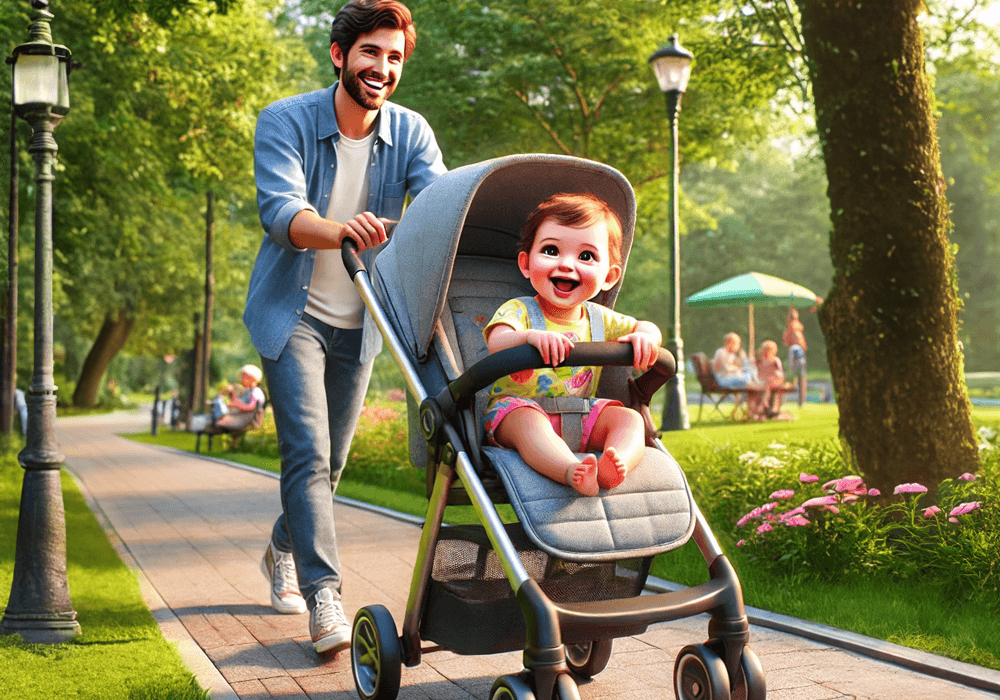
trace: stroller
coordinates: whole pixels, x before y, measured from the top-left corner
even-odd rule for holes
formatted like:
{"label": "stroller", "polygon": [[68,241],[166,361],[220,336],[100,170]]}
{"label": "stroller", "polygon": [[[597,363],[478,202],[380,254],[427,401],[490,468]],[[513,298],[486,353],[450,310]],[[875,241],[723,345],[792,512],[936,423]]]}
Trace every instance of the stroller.
{"label": "stroller", "polygon": [[[481,422],[488,387],[501,376],[543,366],[539,352],[527,344],[488,356],[481,329],[504,300],[535,293],[516,267],[517,241],[527,215],[542,201],[556,192],[592,192],[609,204],[623,222],[622,262],[626,263],[635,223],[635,197],[629,182],[616,170],[592,161],[553,155],[514,155],[467,166],[447,173],[416,198],[376,258],[345,246],[343,258],[369,312],[368,333],[375,321],[407,384],[410,460],[426,472],[428,505],[400,636],[387,608],[375,604],[359,610],[353,622],[351,660],[356,689],[363,699],[393,700],[399,692],[402,665],[418,666],[422,653],[443,649],[460,654],[486,654],[523,649],[524,670],[495,680],[490,700],[578,700],[577,678],[588,679],[607,667],[614,638],[643,633],[650,624],[710,612],[709,641],[682,649],[675,661],[674,683],[678,699],[764,700],[766,689],[760,662],[747,645],[749,634],[739,580],[693,500],[682,471],[655,436],[648,409],[649,398],[674,372],[674,356],[662,350],[657,365],[639,379],[631,379],[632,347],[621,343],[577,343],[565,364],[605,366],[597,394],[639,409],[647,419],[647,453],[621,486],[588,499],[534,471],[515,452],[483,445]],[[677,592],[641,596],[653,556],[680,546],[693,536],[712,576],[707,583]],[[481,524],[473,526],[443,526],[446,507],[471,503]],[[510,502],[519,522],[503,523],[494,504]],[[594,298],[612,308],[619,286]]]}

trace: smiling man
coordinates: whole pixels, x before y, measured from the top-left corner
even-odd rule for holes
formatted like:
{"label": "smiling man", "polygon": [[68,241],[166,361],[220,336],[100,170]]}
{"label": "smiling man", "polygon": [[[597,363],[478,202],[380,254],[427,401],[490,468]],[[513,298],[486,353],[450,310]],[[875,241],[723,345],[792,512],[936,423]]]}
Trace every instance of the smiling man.
{"label": "smiling man", "polygon": [[276,522],[260,567],[271,584],[271,605],[281,613],[310,612],[310,635],[318,653],[349,647],[351,631],[340,601],[342,580],[334,527],[332,496],[345,463],[371,375],[372,361],[360,362],[364,306],[341,261],[340,246],[349,237],[362,251],[386,242],[386,225],[400,218],[406,193],[415,196],[446,171],[432,130],[420,115],[387,101],[397,86],[417,38],[409,9],[397,0],[353,0],[340,10],[332,22],[330,55],[340,80],[328,89],[280,100],[266,108],[258,119],[255,144],[255,170],[260,218],[265,232],[250,281],[244,319],[262,362],[278,434],[281,457],[281,513]]}

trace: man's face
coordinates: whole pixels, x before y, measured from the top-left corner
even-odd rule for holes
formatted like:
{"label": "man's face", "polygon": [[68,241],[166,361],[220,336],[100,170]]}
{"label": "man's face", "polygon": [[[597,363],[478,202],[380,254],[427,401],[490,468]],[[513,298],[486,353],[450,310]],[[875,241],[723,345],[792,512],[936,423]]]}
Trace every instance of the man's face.
{"label": "man's face", "polygon": [[331,45],[331,57],[336,67],[340,69],[340,83],[357,104],[370,111],[377,111],[394,91],[402,72],[404,60],[405,38],[402,30],[383,28],[360,36],[345,56],[337,43]]}

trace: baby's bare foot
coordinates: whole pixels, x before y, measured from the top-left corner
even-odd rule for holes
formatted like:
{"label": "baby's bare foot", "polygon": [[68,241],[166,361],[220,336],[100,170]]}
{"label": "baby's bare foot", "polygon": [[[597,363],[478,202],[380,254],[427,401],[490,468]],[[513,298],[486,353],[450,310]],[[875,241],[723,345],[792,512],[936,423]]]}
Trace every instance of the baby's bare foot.
{"label": "baby's bare foot", "polygon": [[614,447],[607,447],[604,451],[598,463],[597,481],[600,487],[604,489],[611,489],[621,484],[624,480],[627,473],[627,466],[624,460],[617,452]]}
{"label": "baby's bare foot", "polygon": [[596,496],[599,491],[597,477],[598,469],[597,458],[593,455],[587,454],[580,463],[572,467],[567,471],[566,480],[567,485],[571,486],[582,495],[589,496]]}

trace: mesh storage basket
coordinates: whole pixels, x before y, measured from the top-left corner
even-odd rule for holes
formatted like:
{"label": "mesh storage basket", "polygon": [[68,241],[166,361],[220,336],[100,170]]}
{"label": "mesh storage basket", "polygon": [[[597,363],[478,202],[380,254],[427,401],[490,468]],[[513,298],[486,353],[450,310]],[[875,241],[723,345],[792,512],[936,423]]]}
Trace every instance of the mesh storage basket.
{"label": "mesh storage basket", "polygon": [[[489,653],[524,648],[524,619],[509,582],[483,528],[479,526],[454,526],[442,528],[435,552],[430,588],[424,616],[423,636],[459,653]],[[578,563],[561,560],[539,550],[529,539],[518,523],[504,526],[523,565],[530,576],[554,603],[612,600],[637,596],[643,589],[649,569],[650,559],[634,559],[616,562]]]}

